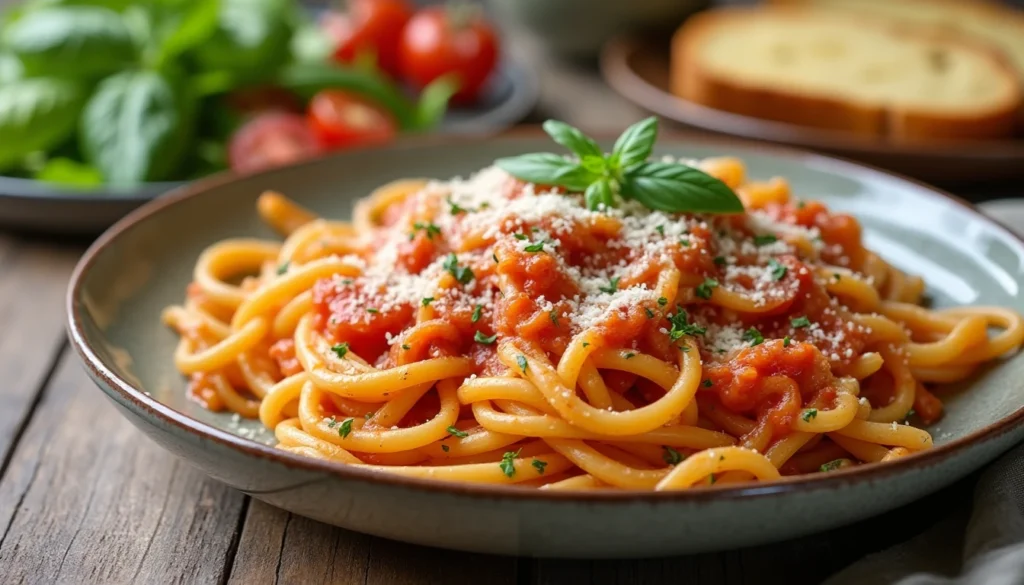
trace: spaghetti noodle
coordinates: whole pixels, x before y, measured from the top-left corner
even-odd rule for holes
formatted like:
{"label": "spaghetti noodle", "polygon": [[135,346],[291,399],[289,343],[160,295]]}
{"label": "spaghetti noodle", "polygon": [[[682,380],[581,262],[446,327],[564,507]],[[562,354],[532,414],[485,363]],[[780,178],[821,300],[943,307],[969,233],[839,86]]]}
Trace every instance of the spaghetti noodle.
{"label": "spaghetti noodle", "polygon": [[717,216],[663,213],[629,202],[617,209],[587,210],[581,196],[518,181],[495,166],[448,182],[406,180],[384,185],[357,206],[353,223],[320,219],[276,193],[265,193],[257,204],[263,218],[286,237],[283,243],[239,238],[214,244],[200,256],[184,305],[167,308],[162,318],[182,336],[174,360],[189,378],[191,396],[210,408],[258,418],[274,432],[281,450],[407,476],[455,481],[514,484],[543,489],[685,489],[709,484],[759,481],[895,459],[932,446],[931,436],[907,420],[929,424],[941,416],[942,404],[924,385],[964,379],[979,365],[1016,349],[1024,339],[1024,321],[1013,311],[989,307],[921,308],[922,280],[902,273],[862,246],[859,222],[815,202],[793,198],[786,181],[746,182],[740,161],[725,158],[700,161],[699,166],[736,190],[747,213]]}

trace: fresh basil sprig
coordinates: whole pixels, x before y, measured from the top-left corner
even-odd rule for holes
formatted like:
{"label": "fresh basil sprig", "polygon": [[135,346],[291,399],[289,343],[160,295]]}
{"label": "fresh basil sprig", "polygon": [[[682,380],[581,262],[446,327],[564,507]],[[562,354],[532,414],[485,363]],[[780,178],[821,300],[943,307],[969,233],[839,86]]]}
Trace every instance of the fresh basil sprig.
{"label": "fresh basil sprig", "polygon": [[726,184],[696,168],[681,163],[647,162],[657,138],[657,118],[650,117],[627,128],[617,140],[610,154],[604,154],[597,143],[579,130],[563,122],[549,119],[542,127],[554,140],[577,156],[576,160],[552,153],[533,153],[497,159],[495,165],[521,180],[537,184],[563,187],[572,192],[583,192],[587,206],[591,210],[615,206],[618,199],[633,199],[651,209],[668,212],[737,213],[744,211],[742,202]]}

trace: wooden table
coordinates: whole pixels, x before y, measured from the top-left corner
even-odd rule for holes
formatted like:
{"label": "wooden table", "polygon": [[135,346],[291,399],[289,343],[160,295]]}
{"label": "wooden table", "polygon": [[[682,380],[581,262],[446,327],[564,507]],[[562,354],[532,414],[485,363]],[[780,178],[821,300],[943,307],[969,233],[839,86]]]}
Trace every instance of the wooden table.
{"label": "wooden table", "polygon": [[[120,416],[87,377],[65,340],[63,300],[68,276],[86,243],[0,233],[0,569],[3,583],[394,583],[425,584],[688,583],[737,584],[772,583],[785,576],[791,584],[815,582],[868,553],[906,539],[933,523],[941,512],[969,499],[971,479],[894,513],[830,533],[764,547],[729,552],[644,561],[600,562],[521,559],[462,554],[391,542],[338,529],[275,509],[215,482],[152,443]],[[544,96],[535,121],[551,115],[586,128],[619,129],[642,115],[602,87],[592,70],[550,65],[542,72]],[[1013,186],[998,186],[974,195],[1009,195]]]}

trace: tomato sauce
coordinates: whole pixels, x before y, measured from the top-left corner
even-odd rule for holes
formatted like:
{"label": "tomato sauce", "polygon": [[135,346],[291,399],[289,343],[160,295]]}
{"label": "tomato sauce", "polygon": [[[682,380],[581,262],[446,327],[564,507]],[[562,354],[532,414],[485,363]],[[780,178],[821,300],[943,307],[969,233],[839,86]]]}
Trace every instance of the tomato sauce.
{"label": "tomato sauce", "polygon": [[[587,295],[580,275],[620,267],[619,276],[601,288],[610,294],[640,285],[652,291],[667,265],[677,267],[682,274],[680,287],[697,295],[680,308],[674,299],[645,299],[608,309],[593,328],[591,342],[601,347],[641,351],[678,364],[679,336],[668,335],[680,310],[687,311],[685,322],[698,330],[737,328],[755,331],[747,341],[726,349],[712,347],[708,333],[694,333],[704,365],[701,392],[713,393],[722,406],[771,426],[773,436],[782,436],[809,403],[831,408],[837,389],[833,368],[846,367],[866,350],[867,334],[854,322],[852,313],[830,296],[815,267],[794,248],[788,253],[773,253],[767,269],[761,248],[749,244],[760,236],[773,243],[777,238],[753,232],[743,215],[689,222],[681,235],[666,237],[667,245],[625,245],[622,232],[625,220],[621,215],[516,218],[514,222],[500,220],[484,231],[475,214],[454,205],[446,223],[426,229],[429,220],[414,214],[438,211],[437,201],[425,203],[412,198],[383,212],[380,241],[358,254],[370,260],[404,222],[423,225],[404,234],[396,246],[395,272],[418,275],[455,251],[458,266],[446,268],[452,277],[441,274],[436,299],[386,304],[384,290],[371,290],[359,279],[342,286],[335,280],[323,280],[314,287],[315,327],[330,340],[348,342],[350,350],[377,365],[394,365],[445,355],[468,356],[479,375],[501,375],[507,368],[496,358],[497,341],[513,337],[556,363],[580,329],[573,324]],[[819,231],[821,261],[858,269],[865,260],[860,224],[851,216],[831,212],[821,203],[768,202],[760,211],[772,220]],[[665,390],[630,373],[602,371],[609,388],[643,404],[663,397]],[[710,302],[711,291],[720,287],[771,303],[771,310],[747,313],[729,310]],[[429,306],[437,324],[405,343],[388,342],[414,325],[421,306]],[[271,352],[283,372],[295,371],[294,348],[280,342]],[[508,180],[497,200],[507,202],[530,196],[524,183]],[[728,254],[717,248],[724,237],[738,242]],[[423,413],[436,413],[436,402],[424,402]],[[472,278],[460,280],[457,270],[472,269]],[[407,422],[421,418],[419,404]],[[932,402],[923,402],[922,410],[933,414]]]}

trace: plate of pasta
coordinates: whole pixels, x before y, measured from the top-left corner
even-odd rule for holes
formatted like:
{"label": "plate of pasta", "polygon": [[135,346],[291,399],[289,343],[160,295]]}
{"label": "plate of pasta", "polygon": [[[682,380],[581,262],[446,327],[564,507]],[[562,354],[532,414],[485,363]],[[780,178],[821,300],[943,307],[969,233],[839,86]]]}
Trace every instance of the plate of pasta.
{"label": "plate of pasta", "polygon": [[92,377],[125,416],[164,446],[218,479],[271,504],[353,530],[420,544],[480,552],[577,557],[649,556],[738,547],[810,533],[882,513],[942,487],[978,468],[1024,437],[1019,347],[1024,340],[1024,242],[973,208],[931,188],[858,165],[804,153],[689,137],[658,138],[653,117],[627,128],[617,140],[597,141],[561,122],[492,139],[428,139],[320,159],[247,177],[211,178],[147,205],[111,228],[81,259],[68,293],[69,335]]}

